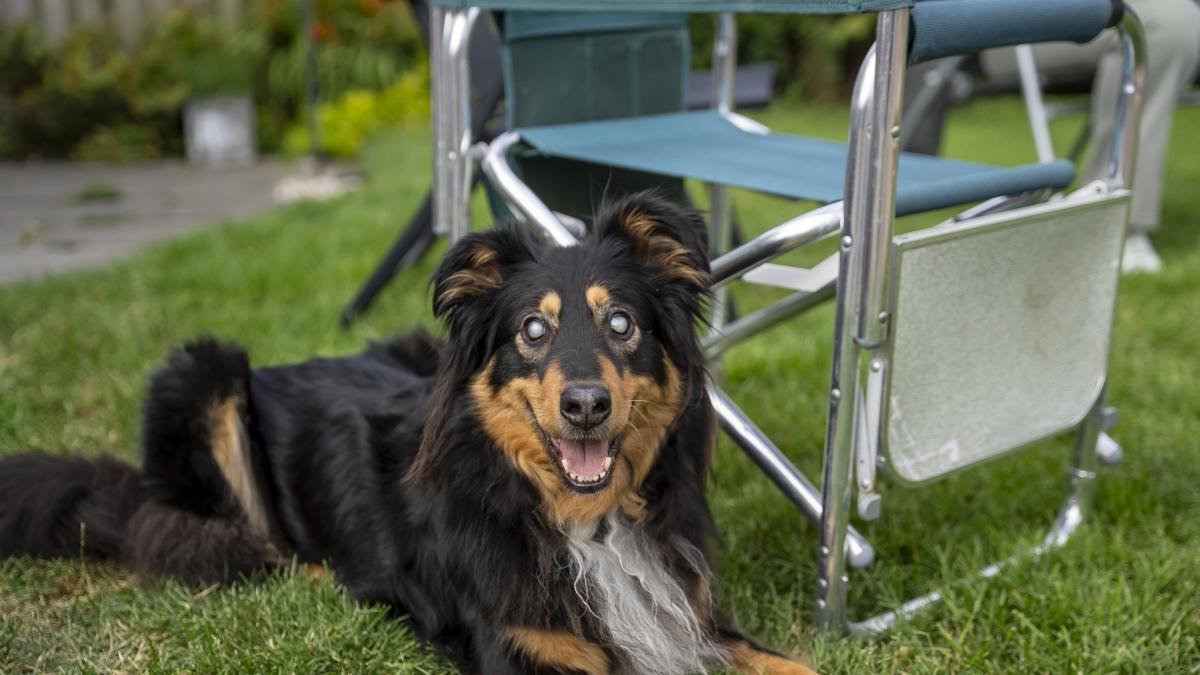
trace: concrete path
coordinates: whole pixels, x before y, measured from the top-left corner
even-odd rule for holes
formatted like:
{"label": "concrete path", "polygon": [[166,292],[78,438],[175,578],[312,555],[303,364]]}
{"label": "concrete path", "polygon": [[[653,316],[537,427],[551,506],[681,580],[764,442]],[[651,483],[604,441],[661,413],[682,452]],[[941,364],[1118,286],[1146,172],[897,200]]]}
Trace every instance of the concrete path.
{"label": "concrete path", "polygon": [[129,254],[150,242],[166,239],[193,228],[257,214],[273,206],[272,190],[278,180],[299,168],[281,162],[267,161],[244,167],[200,168],[177,162],[114,166],[72,163],[36,163],[0,164],[0,283],[36,278],[76,268],[96,266]]}

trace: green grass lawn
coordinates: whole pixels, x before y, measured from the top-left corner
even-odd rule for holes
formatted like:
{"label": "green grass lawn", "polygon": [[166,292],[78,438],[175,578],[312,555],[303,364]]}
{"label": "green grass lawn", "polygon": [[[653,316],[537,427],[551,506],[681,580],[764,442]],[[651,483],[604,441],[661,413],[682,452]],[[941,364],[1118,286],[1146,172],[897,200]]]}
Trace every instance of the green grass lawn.
{"label": "green grass lawn", "polygon": [[[811,629],[817,532],[731,444],[722,440],[710,494],[722,535],[720,604],[765,643],[802,655],[826,672],[1200,672],[1200,214],[1200,110],[1184,109],[1177,118],[1167,179],[1164,229],[1156,239],[1167,265],[1163,275],[1123,280],[1112,364],[1111,399],[1124,413],[1114,434],[1126,448],[1126,462],[1102,472],[1094,519],[1066,548],[989,580],[950,586],[943,605],[873,642],[838,640]],[[0,455],[35,447],[52,452],[138,456],[138,407],[147,374],[175,345],[195,334],[212,333],[244,343],[258,366],[355,351],[368,339],[430,323],[426,282],[437,254],[393,283],[371,314],[347,333],[337,328],[338,311],[409,216],[428,183],[428,132],[401,129],[381,136],[364,159],[371,180],[362,192],[333,202],[288,207],[251,221],[225,224],[155,248],[117,265],[42,282],[0,287]],[[334,586],[287,574],[233,589],[191,588],[167,581],[142,581],[109,564],[17,559],[0,562],[0,671],[441,672],[450,669],[377,608],[355,606]],[[1037,541],[1050,523],[1065,486],[1069,441],[1049,442],[919,491],[887,489],[882,520],[860,526],[880,553],[873,569],[852,575],[851,604],[856,617],[888,608]],[[734,349],[724,370],[728,390],[803,469],[819,477],[833,312],[827,306]],[[1034,157],[1019,101],[979,101],[953,114],[947,149],[952,156],[1014,164]],[[847,121],[841,109],[782,105],[762,116],[778,129],[842,138]],[[738,194],[739,214],[755,230],[795,214],[795,204]],[[746,310],[777,296],[767,290],[741,290],[738,300]],[[1054,129],[1063,148],[1077,124],[1067,122]]]}

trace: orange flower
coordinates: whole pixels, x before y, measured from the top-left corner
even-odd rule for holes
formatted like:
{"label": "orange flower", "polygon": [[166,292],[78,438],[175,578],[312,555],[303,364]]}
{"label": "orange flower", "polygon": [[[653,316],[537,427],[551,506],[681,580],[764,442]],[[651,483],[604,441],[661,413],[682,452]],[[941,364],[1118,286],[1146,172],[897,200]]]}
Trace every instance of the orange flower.
{"label": "orange flower", "polygon": [[328,22],[320,20],[314,23],[312,35],[315,42],[331,42],[335,40],[337,36],[336,28]]}

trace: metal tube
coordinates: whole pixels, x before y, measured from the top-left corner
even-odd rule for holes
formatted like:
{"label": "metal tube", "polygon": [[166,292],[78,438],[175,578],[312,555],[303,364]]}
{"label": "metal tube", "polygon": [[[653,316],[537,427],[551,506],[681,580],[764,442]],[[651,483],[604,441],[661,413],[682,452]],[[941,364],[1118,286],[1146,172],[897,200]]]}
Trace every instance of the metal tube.
{"label": "metal tube", "polygon": [[444,56],[445,73],[449,75],[446,91],[446,109],[442,112],[447,116],[445,138],[449,145],[444,177],[447,194],[446,200],[449,210],[445,223],[450,240],[454,242],[466,234],[469,228],[469,207],[473,162],[471,154],[472,134],[471,127],[469,55],[470,36],[480,13],[478,8],[473,7],[463,10],[448,10],[446,26],[444,30],[446,41]]}
{"label": "metal tube", "polygon": [[818,240],[837,231],[842,224],[842,202],[836,202],[805,213],[773,228],[713,261],[711,265],[712,284],[714,288],[726,284],[775,257],[798,247]]}
{"label": "metal tube", "polygon": [[444,71],[445,33],[445,8],[436,4],[429,6],[429,22],[430,26],[429,49],[431,104],[431,130],[433,138],[433,158],[432,223],[435,234],[444,235],[449,231],[446,221],[449,208],[445,186],[447,172],[446,161],[449,145],[447,138],[446,120],[447,114],[445,96],[449,84],[447,75]]}
{"label": "metal tube", "polygon": [[1039,555],[1046,550],[1064,545],[1091,512],[1099,461],[1097,450],[1106,404],[1107,390],[1106,386],[1078,430],[1070,477],[1070,492],[1052,528],[1035,554]]}
{"label": "metal tube", "polygon": [[307,126],[309,133],[309,143],[314,165],[313,170],[314,174],[320,174],[324,169],[326,158],[320,122],[319,108],[320,96],[320,78],[317,45],[314,34],[317,17],[314,0],[305,0],[301,3],[304,37],[304,60],[303,75]]}
{"label": "metal tube", "polygon": [[929,108],[943,89],[950,85],[958,69],[967,57],[961,56],[952,56],[939,59],[936,67],[925,74],[920,89],[903,111],[901,126],[901,147],[907,147],[912,135],[917,126],[913,121],[922,119]]}
{"label": "metal tube", "polygon": [[1119,28],[1121,51],[1123,59],[1121,88],[1114,123],[1114,138],[1112,154],[1109,160],[1106,178],[1112,187],[1129,188],[1133,186],[1135,164],[1142,104],[1146,73],[1146,51],[1144,30],[1140,20],[1127,4]]}
{"label": "metal tube", "polygon": [[712,107],[722,114],[730,113],[733,109],[735,75],[736,69],[737,36],[736,19],[735,14],[726,12],[716,16],[717,25],[714,38],[712,71],[713,75]]}
{"label": "metal tube", "polygon": [[1008,211],[1046,202],[1054,194],[1054,190],[1047,188],[1043,188],[1013,195],[995,197],[973,206],[955,215],[952,220],[957,223],[986,215]]}
{"label": "metal tube", "polygon": [[[1069,491],[1051,528],[1041,543],[1029,549],[983,568],[975,576],[986,579],[994,577],[1007,568],[1031,559],[1035,560],[1051,550],[1066,544],[1090,514],[1098,467],[1098,444],[1103,422],[1106,399],[1106,389],[1104,389],[1079,427],[1069,479],[1070,483]],[[936,590],[908,601],[898,608],[849,625],[851,634],[864,637],[873,637],[891,628],[897,621],[907,619],[931,607],[942,600],[942,593]]]}
{"label": "metal tube", "polygon": [[884,306],[887,256],[894,213],[894,204],[900,91],[907,43],[908,9],[880,13],[877,22],[877,40],[861,67],[853,96],[849,138],[850,150],[847,167],[846,214],[841,250],[835,330],[823,475],[823,509],[816,607],[816,625],[826,630],[846,630],[846,591],[849,580],[845,570],[844,543],[849,524],[851,489],[850,475],[861,360],[861,346],[877,344],[884,336],[875,310]]}
{"label": "metal tube", "polygon": [[502,134],[492,142],[482,162],[483,170],[491,182],[492,187],[503,197],[520,219],[533,227],[535,233],[544,241],[561,246],[571,246],[576,244],[577,240],[563,225],[551,209],[522,181],[516,176],[508,162],[508,154],[515,145],[521,141],[518,132],[509,131]]}
{"label": "metal tube", "polygon": [[[714,259],[729,250],[732,239],[732,220],[733,212],[732,203],[727,186],[716,183],[708,183],[710,198],[710,228],[711,232],[710,257]],[[725,324],[728,312],[729,300],[729,288],[725,286],[713,287],[710,309],[710,326],[713,331],[719,331]]]}
{"label": "metal tube", "polygon": [[895,216],[895,176],[899,152],[900,118],[904,65],[907,58],[908,32],[908,9],[903,9],[879,14],[874,58],[864,63],[864,74],[869,67],[873,86],[865,88],[854,96],[855,114],[863,117],[868,131],[850,149],[846,194],[847,218],[854,239],[853,244],[863,258],[857,297],[855,340],[870,349],[886,339],[888,321],[886,272],[891,243],[892,226]]}
{"label": "metal tube", "polygon": [[[708,385],[709,398],[717,414],[722,428],[746,453],[797,507],[815,524],[821,521],[821,494],[794,465],[721,389],[710,381]],[[874,548],[853,528],[849,528],[845,544],[849,563],[856,568],[868,567],[873,561],[875,556]]]}
{"label": "metal tube", "polygon": [[776,325],[806,310],[816,306],[834,297],[835,291],[835,283],[831,283],[822,288],[811,292],[799,292],[756,312],[752,313],[726,325],[719,331],[710,332],[702,341],[702,346],[708,359],[714,359],[736,344]]}
{"label": "metal tube", "polygon": [[[717,23],[713,47],[713,76],[712,107],[722,114],[732,113],[737,38],[735,16],[731,13],[721,13],[715,19]],[[716,183],[708,183],[710,198],[710,256],[714,259],[729,250],[731,242],[733,209],[727,186]],[[723,287],[713,289],[710,322],[713,331],[718,331],[724,326],[728,312],[729,290]]]}
{"label": "metal tube", "polygon": [[1028,43],[1015,46],[1015,52],[1023,96],[1039,162],[1048,163],[1056,159],[1048,125],[1048,116],[1046,111],[1032,47]]}

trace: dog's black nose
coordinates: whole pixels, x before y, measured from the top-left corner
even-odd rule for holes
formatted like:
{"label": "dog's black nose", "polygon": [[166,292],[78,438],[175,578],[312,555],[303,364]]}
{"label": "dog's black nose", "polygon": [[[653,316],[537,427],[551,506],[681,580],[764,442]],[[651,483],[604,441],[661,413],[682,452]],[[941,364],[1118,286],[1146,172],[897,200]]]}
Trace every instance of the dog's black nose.
{"label": "dog's black nose", "polygon": [[562,415],[572,424],[583,429],[590,429],[604,422],[609,416],[611,409],[611,398],[609,393],[604,387],[594,384],[570,385],[565,388],[560,398],[560,410]]}

